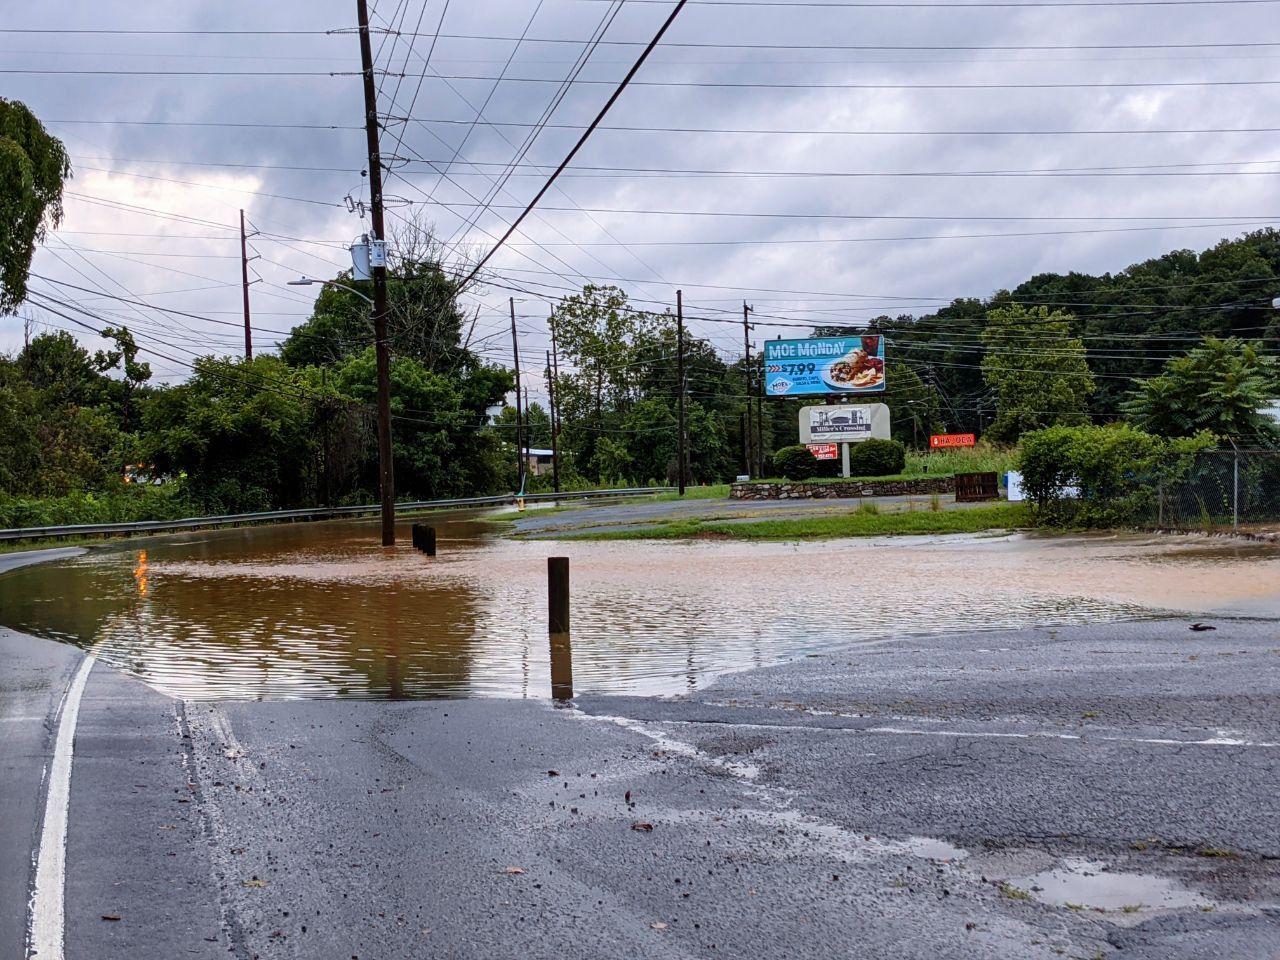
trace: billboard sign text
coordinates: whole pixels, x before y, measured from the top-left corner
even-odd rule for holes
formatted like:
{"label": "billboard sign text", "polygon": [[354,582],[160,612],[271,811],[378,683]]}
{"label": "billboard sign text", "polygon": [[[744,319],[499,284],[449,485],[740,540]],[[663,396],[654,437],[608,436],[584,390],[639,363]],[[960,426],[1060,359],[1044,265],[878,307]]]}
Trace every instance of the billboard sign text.
{"label": "billboard sign text", "polygon": [[775,397],[823,394],[858,394],[883,392],[885,388],[884,341],[882,336],[877,334],[840,337],[764,341],[765,393]]}
{"label": "billboard sign text", "polygon": [[976,439],[975,434],[971,433],[945,434],[931,435],[929,444],[931,449],[939,449],[965,447],[975,447]]}
{"label": "billboard sign text", "polygon": [[838,458],[838,444],[832,443],[819,443],[817,444],[808,444],[807,447],[817,460],[833,460]]}

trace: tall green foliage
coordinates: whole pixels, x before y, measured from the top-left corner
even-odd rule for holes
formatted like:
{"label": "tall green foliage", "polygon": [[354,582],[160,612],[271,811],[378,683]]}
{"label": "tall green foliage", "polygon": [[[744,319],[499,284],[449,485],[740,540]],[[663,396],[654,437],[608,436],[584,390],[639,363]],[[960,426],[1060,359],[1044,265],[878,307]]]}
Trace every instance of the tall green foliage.
{"label": "tall green foliage", "polygon": [[[564,298],[554,311],[553,321],[564,368],[555,383],[563,428],[561,450],[576,474],[596,481],[675,482],[678,467],[677,319],[671,314],[632,309],[624,292],[616,287],[587,287],[580,293]],[[729,429],[738,424],[742,401],[741,378],[733,376],[709,342],[685,333],[686,428],[689,448],[687,482],[719,482],[735,475],[741,438]]]}
{"label": "tall green foliage", "polygon": [[58,227],[63,217],[62,194],[63,184],[71,175],[70,161],[62,142],[50,135],[23,103],[0,98],[0,315],[11,312],[25,298],[27,277],[35,245],[43,240],[48,227]]}
{"label": "tall green foliage", "polygon": [[1194,453],[1214,446],[1214,436],[1204,433],[1183,439],[1166,440],[1125,425],[1089,426],[1056,426],[1027,433],[1022,438],[1018,465],[1028,497],[1035,503],[1039,522],[1050,525],[1101,527],[1130,524],[1146,518],[1151,514],[1160,485],[1173,483],[1190,467]]}
{"label": "tall green foliage", "polygon": [[1274,357],[1263,355],[1263,343],[1231,338],[1223,340],[1211,336],[1183,356],[1170,359],[1159,376],[1138,382],[1138,388],[1122,406],[1136,427],[1165,436],[1189,436],[1205,430],[1238,443],[1274,446],[1280,439],[1280,425],[1260,411],[1280,395],[1280,367]]}
{"label": "tall green foliage", "polygon": [[987,352],[981,365],[984,379],[995,395],[996,417],[986,433],[991,440],[1014,441],[1027,431],[1058,424],[1082,424],[1088,421],[1088,398],[1095,386],[1082,341],[1070,335],[1071,315],[1043,307],[1028,310],[1016,304],[990,311],[982,336]]}

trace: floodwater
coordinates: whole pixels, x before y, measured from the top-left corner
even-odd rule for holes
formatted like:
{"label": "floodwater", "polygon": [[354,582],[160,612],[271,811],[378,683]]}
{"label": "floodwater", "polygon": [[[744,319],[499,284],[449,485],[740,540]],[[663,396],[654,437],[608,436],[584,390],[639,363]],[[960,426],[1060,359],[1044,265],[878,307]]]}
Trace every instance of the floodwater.
{"label": "floodwater", "polygon": [[1207,906],[1209,902],[1202,896],[1171,879],[1152,875],[1112,871],[1106,863],[1078,858],[1066,858],[1061,866],[1015,881],[1015,886],[1031,891],[1035,899],[1056,906],[1076,905],[1106,910],[1123,910],[1136,913],[1146,909],[1167,909],[1195,906]]}
{"label": "floodwater", "polygon": [[[722,672],[762,665],[852,642],[875,642],[911,634],[1136,619],[1162,610],[1280,616],[1280,547],[1193,537],[924,537],[795,543],[518,541],[502,538],[473,512],[431,516],[439,534],[439,556],[430,559],[412,549],[405,523],[396,548],[378,546],[376,522],[350,521],[243,528],[155,539],[0,575],[0,625],[77,644],[165,692],[191,699],[390,698],[552,695],[551,647],[547,633],[547,556],[570,556],[572,592],[572,685],[575,692],[675,694],[704,684]],[[560,638],[555,659],[567,667],[569,638]],[[568,692],[562,672],[557,693]]]}

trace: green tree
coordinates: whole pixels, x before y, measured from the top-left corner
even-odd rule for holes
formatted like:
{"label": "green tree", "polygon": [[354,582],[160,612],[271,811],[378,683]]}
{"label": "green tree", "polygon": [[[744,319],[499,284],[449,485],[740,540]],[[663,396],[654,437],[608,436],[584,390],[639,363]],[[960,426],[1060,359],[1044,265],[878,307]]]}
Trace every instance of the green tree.
{"label": "green tree", "polygon": [[[388,260],[388,335],[393,354],[415,359],[431,370],[448,373],[466,365],[474,359],[461,342],[464,317],[458,299],[458,279],[446,273],[440,262],[443,252],[429,229],[413,222],[397,233],[390,242]],[[374,340],[371,308],[365,297],[373,298],[372,281],[355,281],[348,270],[334,278],[337,282],[360,292],[324,284],[308,321],[294,328],[281,346],[280,356],[293,367],[338,363],[362,352]]]}
{"label": "green tree", "polygon": [[316,501],[317,453],[316,407],[306,377],[269,354],[247,360],[207,357],[196,359],[192,375],[186,382],[148,397],[143,414],[143,454],[162,476],[185,477],[190,492],[203,509],[215,512],[242,512],[302,506]]}
{"label": "green tree", "polygon": [[[676,318],[670,313],[654,313],[631,308],[623,291],[615,287],[586,286],[581,293],[564,298],[554,311],[553,320],[565,368],[555,383],[563,428],[560,447],[578,472],[597,481],[628,480],[639,484],[651,479],[676,479],[678,383]],[[685,333],[685,368],[686,426],[689,439],[688,477],[699,482],[719,481],[735,475],[740,439],[727,433],[726,423],[737,423],[742,406],[741,379],[729,383],[730,372],[709,342]]]}
{"label": "green tree", "polygon": [[59,226],[63,216],[62,196],[63,184],[71,175],[70,161],[62,142],[50,135],[23,103],[0,98],[0,315],[12,312],[25,297],[28,272],[36,243],[42,242],[48,228]]}
{"label": "green tree", "polygon": [[1229,338],[1206,337],[1202,343],[1182,356],[1167,361],[1161,375],[1138,382],[1137,389],[1121,407],[1136,428],[1155,434],[1172,437],[1192,436],[1203,431],[1238,442],[1274,445],[1280,440],[1280,426],[1260,410],[1280,394],[1280,367],[1274,357],[1265,356],[1262,343]]}
{"label": "green tree", "polygon": [[996,418],[985,434],[995,441],[1014,441],[1026,431],[1057,425],[1072,425],[1088,423],[1088,399],[1094,388],[1094,379],[1087,363],[1083,341],[1071,335],[1072,315],[1042,307],[1027,309],[1017,304],[991,310],[981,336],[987,352],[981,364],[984,380],[996,397]]}
{"label": "green tree", "polygon": [[[525,445],[532,448],[549,449],[552,444],[550,415],[542,405],[533,401],[525,412]],[[502,442],[509,445],[513,448],[517,441],[516,420],[516,411],[514,406],[504,406],[494,420],[495,432]]]}
{"label": "green tree", "polygon": [[[395,357],[391,366],[391,397],[397,498],[404,499],[432,499],[494,492],[510,482],[503,469],[499,438],[487,425],[487,409],[498,403],[513,386],[511,375],[505,370],[477,365],[464,376],[449,376],[432,370],[413,358]],[[341,394],[372,410],[376,395],[376,360],[372,346],[335,370],[335,383]],[[360,469],[361,488],[371,494],[378,489],[376,437],[370,430]]]}

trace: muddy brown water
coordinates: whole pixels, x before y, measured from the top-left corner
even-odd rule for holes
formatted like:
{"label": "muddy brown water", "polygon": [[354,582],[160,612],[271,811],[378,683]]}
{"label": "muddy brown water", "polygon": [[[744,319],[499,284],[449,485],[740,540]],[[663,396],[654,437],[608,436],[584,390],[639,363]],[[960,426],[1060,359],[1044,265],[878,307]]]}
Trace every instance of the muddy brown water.
{"label": "muddy brown water", "polygon": [[571,557],[573,682],[576,692],[675,694],[704,684],[717,675],[854,642],[874,642],[912,634],[1135,619],[1163,611],[1280,616],[1280,547],[1193,537],[924,537],[795,543],[510,541],[473,513],[431,517],[439,536],[439,556],[431,560],[411,549],[407,523],[396,548],[379,547],[375,522],[332,522],[235,529],[155,539],[0,575],[0,625],[92,648],[100,658],[167,692],[190,699],[391,698],[551,695],[546,617],[546,556]]}

